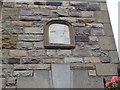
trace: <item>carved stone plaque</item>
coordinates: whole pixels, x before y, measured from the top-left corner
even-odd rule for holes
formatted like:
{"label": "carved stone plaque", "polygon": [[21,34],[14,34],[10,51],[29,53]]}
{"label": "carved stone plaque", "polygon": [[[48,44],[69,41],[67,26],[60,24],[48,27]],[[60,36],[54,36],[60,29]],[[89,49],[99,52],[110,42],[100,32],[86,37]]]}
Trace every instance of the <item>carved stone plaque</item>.
{"label": "carved stone plaque", "polygon": [[61,24],[51,24],[49,27],[49,43],[54,44],[70,44],[70,36],[69,33],[70,35],[69,31],[69,27],[67,25]]}
{"label": "carved stone plaque", "polygon": [[74,32],[72,24],[67,21],[61,20],[53,20],[51,21],[50,21],[46,24],[44,32],[44,37],[45,43],[44,41],[45,48],[52,49],[56,48],[63,49],[71,49],[75,47],[75,37],[74,39],[75,35],[74,37]]}

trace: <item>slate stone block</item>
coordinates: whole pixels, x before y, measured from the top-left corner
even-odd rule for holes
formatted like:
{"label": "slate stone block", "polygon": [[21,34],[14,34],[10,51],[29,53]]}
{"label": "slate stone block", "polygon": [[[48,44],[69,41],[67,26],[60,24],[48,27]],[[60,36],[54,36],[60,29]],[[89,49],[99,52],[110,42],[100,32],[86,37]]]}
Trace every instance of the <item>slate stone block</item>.
{"label": "slate stone block", "polygon": [[88,36],[75,36],[75,41],[78,42],[88,42],[89,40]]}
{"label": "slate stone block", "polygon": [[82,11],[86,11],[86,10],[88,3],[77,3],[75,4],[71,4],[71,6],[73,6],[78,10]]}
{"label": "slate stone block", "polygon": [[109,13],[106,11],[95,11],[94,14],[96,22],[110,22]]}
{"label": "slate stone block", "polygon": [[72,83],[73,81],[73,86],[72,84],[73,88],[86,88],[87,84],[88,76],[88,71],[86,70],[72,70],[73,78],[72,76],[73,80]]}
{"label": "slate stone block", "polygon": [[14,34],[21,34],[25,31],[23,31],[23,27],[16,27],[12,28],[11,32]]}
{"label": "slate stone block", "polygon": [[20,16],[20,21],[41,21],[41,16]]}
{"label": "slate stone block", "polygon": [[32,15],[32,12],[34,12],[30,9],[21,9],[20,11],[20,15]]}
{"label": "slate stone block", "polygon": [[8,60],[8,64],[20,64],[20,58],[9,58]]}
{"label": "slate stone block", "polygon": [[45,70],[35,70],[34,73],[34,77],[22,77],[18,78],[17,83],[17,88],[50,88],[50,82],[49,78],[50,80],[49,75],[49,71]]}
{"label": "slate stone block", "polygon": [[118,65],[116,64],[97,64],[96,67],[97,75],[102,76],[113,75],[117,75],[117,69]]}
{"label": "slate stone block", "polygon": [[109,54],[109,58],[110,56],[111,63],[119,63],[118,52],[116,51],[110,51]]}
{"label": "slate stone block", "polygon": [[33,9],[33,15],[38,15],[49,16],[49,10],[47,9]]}
{"label": "slate stone block", "polygon": [[[52,64],[52,76],[53,84],[53,88],[70,88],[70,64]],[[58,79],[58,77],[59,77],[59,78]]]}
{"label": "slate stone block", "polygon": [[99,5],[95,4],[91,4],[93,5],[88,5],[86,9],[88,11],[99,11],[100,9]]}
{"label": "slate stone block", "polygon": [[[104,88],[103,79],[102,77],[88,77],[88,71],[86,70],[74,70],[72,71],[73,77],[73,88],[95,88],[96,89],[97,88]],[[103,90],[104,90],[105,89],[103,89]],[[93,89],[93,90],[94,90],[94,89]]]}
{"label": "slate stone block", "polygon": [[112,27],[110,23],[109,24],[105,23],[103,24],[104,28],[104,31],[106,36],[113,36],[113,34]]}
{"label": "slate stone block", "polygon": [[62,4],[62,2],[46,2],[47,5],[56,6],[61,6]]}
{"label": "slate stone block", "polygon": [[99,43],[102,51],[103,50],[116,50],[116,48],[115,41],[113,37],[109,37],[103,36],[104,37],[99,37]]}

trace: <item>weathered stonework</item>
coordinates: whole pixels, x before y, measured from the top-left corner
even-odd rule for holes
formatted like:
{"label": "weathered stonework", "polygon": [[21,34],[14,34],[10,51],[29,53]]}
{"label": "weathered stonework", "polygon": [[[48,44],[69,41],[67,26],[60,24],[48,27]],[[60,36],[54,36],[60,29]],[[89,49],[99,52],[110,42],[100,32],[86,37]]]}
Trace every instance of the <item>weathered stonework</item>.
{"label": "weathered stonework", "polygon": [[[0,36],[0,39],[2,39],[2,58],[1,63],[3,63],[3,68],[2,66],[3,71],[0,75],[3,79],[3,88],[22,88],[26,86],[26,88],[31,87],[31,86],[35,88],[40,87],[49,87],[53,88],[57,86],[52,86],[51,82],[57,82],[56,85],[62,83],[60,84],[64,86],[62,80],[65,84],[69,79],[65,81],[66,78],[70,78],[67,76],[62,71],[67,71],[67,74],[71,76],[70,79],[73,84],[73,87],[77,88],[78,87],[86,88],[85,85],[90,88],[95,87],[93,88],[100,87],[104,87],[102,78],[103,79],[105,75],[105,78],[115,75],[118,75],[117,69],[118,67],[119,59],[118,57],[114,39],[106,3],[105,1],[59,1],[49,2],[49,0],[45,1],[41,0],[38,2],[3,2],[2,12],[1,13],[2,19],[2,23],[0,29],[2,31],[3,35]],[[44,47],[45,43],[45,33],[44,29],[46,28],[45,24],[51,20],[64,20],[70,22],[73,27],[74,32],[75,48],[69,49],[66,48],[62,49],[58,48],[52,49],[47,49]],[[63,77],[53,75],[54,69],[60,69],[60,70],[56,70],[58,74]],[[64,66],[68,68],[64,68],[61,70],[61,66]],[[57,80],[52,78],[59,78],[59,83]],[[83,78],[85,78],[86,82],[83,82]],[[43,83],[43,85],[38,85],[39,83]],[[79,78],[76,81],[75,78]],[[54,68],[54,63],[55,65],[56,68]],[[66,88],[62,87],[60,88]],[[66,87],[69,88],[71,87]]]}
{"label": "weathered stonework", "polygon": [[16,48],[17,36],[11,35],[3,35],[2,38],[2,47],[6,49],[15,49]]}

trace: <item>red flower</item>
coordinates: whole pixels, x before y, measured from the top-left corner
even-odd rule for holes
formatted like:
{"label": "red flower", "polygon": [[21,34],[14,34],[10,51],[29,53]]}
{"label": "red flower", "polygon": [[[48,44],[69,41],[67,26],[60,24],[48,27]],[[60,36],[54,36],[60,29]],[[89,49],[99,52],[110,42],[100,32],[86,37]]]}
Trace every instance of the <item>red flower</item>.
{"label": "red flower", "polygon": [[115,82],[119,80],[117,77],[118,76],[113,76],[111,80],[111,82]]}
{"label": "red flower", "polygon": [[111,84],[113,82],[106,82],[105,86],[106,85],[107,86]]}

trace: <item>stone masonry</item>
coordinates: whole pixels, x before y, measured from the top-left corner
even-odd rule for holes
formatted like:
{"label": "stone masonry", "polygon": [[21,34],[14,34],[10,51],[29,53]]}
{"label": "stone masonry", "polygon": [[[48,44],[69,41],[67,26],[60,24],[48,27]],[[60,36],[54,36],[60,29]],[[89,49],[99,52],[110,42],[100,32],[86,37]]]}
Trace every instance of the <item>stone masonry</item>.
{"label": "stone masonry", "polygon": [[[2,14],[2,60],[1,58],[2,66],[2,73],[0,73],[0,77],[3,81],[3,88],[24,88],[26,84],[26,88],[30,88],[31,84],[35,88],[39,88],[52,87],[50,78],[52,66],[54,64],[70,64],[70,71],[72,75],[72,83],[73,83],[71,87],[78,88],[100,88],[104,87],[103,78],[107,79],[113,76],[117,76],[118,74],[117,70],[119,62],[115,43],[108,12],[106,2],[104,1],[65,1],[51,2],[43,1],[41,2],[3,2],[1,16]],[[73,25],[75,33],[75,49],[44,49],[44,27],[47,22],[52,20],[65,20],[69,22]],[[83,82],[82,77],[89,82]],[[41,82],[44,84],[37,85]]]}

